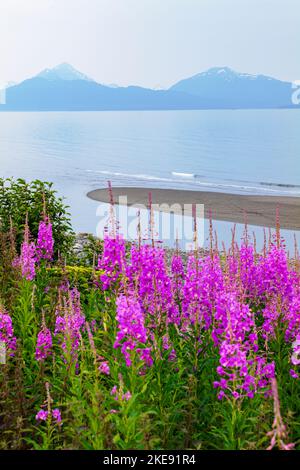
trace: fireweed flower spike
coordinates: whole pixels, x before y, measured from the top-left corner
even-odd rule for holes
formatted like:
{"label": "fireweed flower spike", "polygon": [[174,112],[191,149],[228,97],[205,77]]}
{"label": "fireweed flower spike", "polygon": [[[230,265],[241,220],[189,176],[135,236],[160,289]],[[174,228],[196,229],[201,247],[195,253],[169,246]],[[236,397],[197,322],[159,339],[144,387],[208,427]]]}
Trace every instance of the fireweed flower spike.
{"label": "fireweed flower spike", "polygon": [[41,330],[38,334],[37,338],[36,351],[35,356],[37,361],[42,361],[44,360],[51,355],[52,351],[52,336],[50,330],[44,325],[43,325]]}
{"label": "fireweed flower spike", "polygon": [[236,399],[245,396],[253,398],[255,393],[260,392],[270,393],[270,383],[275,374],[275,367],[274,363],[267,364],[265,358],[258,354],[257,334],[255,330],[255,325],[254,316],[248,305],[241,303],[234,292],[224,292],[218,295],[216,303],[215,326],[212,332],[212,336],[215,344],[219,349],[220,361],[217,369],[220,379],[214,383],[214,387],[218,387],[220,391],[218,399],[231,396]]}
{"label": "fireweed flower spike", "polygon": [[[47,421],[49,414],[49,412],[45,410],[41,409],[40,409],[36,415],[35,419],[39,422]],[[61,425],[62,423],[61,413],[59,409],[57,408],[52,410],[52,417],[56,423],[56,424]]]}
{"label": "fireweed flower spike", "polygon": [[[114,399],[114,400],[119,402],[128,401],[132,398],[132,395],[130,391],[128,391],[124,393],[124,384],[122,380],[121,378],[120,383],[118,388],[115,384],[110,393],[110,394]],[[112,411],[115,412],[115,411],[116,410]]]}
{"label": "fireweed flower spike", "polygon": [[[295,341],[292,344],[292,349],[291,362],[293,366],[294,367],[295,367],[299,366],[300,362],[300,335],[299,333],[296,337]],[[290,370],[290,375],[294,378],[299,378],[299,374],[293,369]]]}
{"label": "fireweed flower spike", "polygon": [[183,297],[182,308],[183,316],[186,320],[184,322],[184,328],[188,330],[189,326],[197,324],[205,330],[209,329],[212,323],[216,296],[218,292],[223,290],[224,284],[223,275],[218,257],[213,255],[213,258],[209,257],[199,260],[192,254],[188,260],[187,272],[183,289]]}
{"label": "fireweed flower spike", "polygon": [[172,342],[171,344],[167,334],[163,336],[162,340],[162,344],[163,350],[168,351],[169,355],[168,356],[168,360],[171,362],[175,360],[176,358],[176,352],[174,348],[173,347]]}
{"label": "fireweed flower spike", "polygon": [[62,424],[61,412],[58,408],[52,409],[52,406],[53,400],[50,394],[50,385],[47,381],[45,384],[46,392],[46,399],[38,412],[35,417],[36,421],[40,422],[44,422],[49,420],[50,424],[53,422],[59,426],[63,425]]}
{"label": "fireweed flower spike", "polygon": [[120,348],[124,356],[126,365],[129,367],[131,366],[131,351],[135,350],[139,353],[140,357],[146,361],[148,365],[152,365],[152,360],[149,354],[143,354],[143,349],[138,347],[141,343],[145,345],[147,338],[147,331],[146,331],[144,315],[140,305],[133,293],[129,294],[126,296],[122,294],[118,297],[116,302],[117,306],[117,314],[116,318],[118,323],[118,331],[114,345],[114,348]]}
{"label": "fireweed flower spike", "polygon": [[105,375],[109,375],[110,373],[110,369],[109,365],[107,361],[104,361],[100,362],[100,363],[98,367],[99,372]]}
{"label": "fireweed flower spike", "polygon": [[41,422],[42,421],[46,421],[48,417],[48,412],[42,409],[40,410],[39,410],[35,417],[37,421]]}
{"label": "fireweed flower spike", "polygon": [[16,338],[14,335],[12,320],[10,316],[2,309],[0,304],[0,342],[4,342],[5,345],[10,355],[13,356],[16,349]]}
{"label": "fireweed flower spike", "polygon": [[292,450],[296,444],[292,443],[287,444],[283,441],[287,439],[287,435],[286,426],[284,425],[280,410],[280,403],[279,399],[277,383],[276,378],[272,378],[272,392],[274,404],[274,421],[272,426],[272,430],[266,434],[271,438],[270,446],[266,450],[272,450],[275,446],[280,450]]}
{"label": "fireweed flower spike", "polygon": [[80,299],[80,292],[75,288],[67,292],[67,297],[65,297],[63,306],[60,305],[56,313],[55,334],[60,336],[61,346],[65,354],[71,356],[72,360],[76,362],[78,354],[77,351],[80,343],[81,333],[85,323],[85,318],[81,310]]}
{"label": "fireweed flower spike", "polygon": [[52,231],[52,225],[48,217],[44,216],[43,220],[40,222],[39,226],[36,250],[37,259],[39,260],[43,259],[48,260],[52,260],[53,256],[54,243]]}
{"label": "fireweed flower spike", "polygon": [[30,241],[30,236],[28,224],[27,219],[26,219],[23,242],[21,246],[21,250],[20,257],[15,259],[13,263],[13,266],[21,268],[22,277],[30,281],[31,281],[35,278],[36,270],[35,272],[36,258],[36,247],[34,242]]}
{"label": "fireweed flower spike", "polygon": [[97,270],[100,271],[100,285],[103,290],[107,290],[118,281],[118,280],[122,275],[124,269],[125,263],[125,240],[121,236],[117,234],[115,238],[110,238],[107,236],[104,238],[102,255],[99,257],[98,261]]}
{"label": "fireweed flower spike", "polygon": [[182,290],[184,278],[184,268],[182,258],[179,254],[175,254],[172,258],[171,265],[171,272],[172,286],[174,294],[178,300],[182,300]]}
{"label": "fireweed flower spike", "polygon": [[166,314],[168,323],[180,324],[180,319],[179,310],[174,298],[171,279],[167,271],[165,257],[165,253],[163,249],[155,246],[144,245],[140,247],[133,246],[131,252],[131,263],[128,267],[128,276],[132,283],[137,286],[138,293],[143,309],[153,317],[153,325],[161,323],[162,315]]}
{"label": "fireweed flower spike", "polygon": [[56,408],[52,410],[52,416],[54,420],[55,420],[58,425],[61,425],[62,423],[61,413],[59,409],[57,408]]}

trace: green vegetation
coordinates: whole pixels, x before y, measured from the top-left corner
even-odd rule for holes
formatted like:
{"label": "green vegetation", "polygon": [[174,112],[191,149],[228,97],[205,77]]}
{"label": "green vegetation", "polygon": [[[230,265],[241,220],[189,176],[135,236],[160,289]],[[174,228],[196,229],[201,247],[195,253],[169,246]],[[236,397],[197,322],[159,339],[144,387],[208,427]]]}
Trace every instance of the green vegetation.
{"label": "green vegetation", "polygon": [[103,243],[91,238],[82,257],[71,259],[72,265],[57,255],[70,249],[72,237],[68,216],[61,200],[57,198],[50,184],[37,182],[27,185],[23,180],[9,181],[1,184],[0,281],[0,338],[7,357],[0,366],[0,449],[265,449],[269,447],[283,449],[300,446],[300,391],[297,360],[300,325],[300,273],[298,257],[289,261],[279,236],[259,254],[247,238],[238,246],[234,244],[226,253],[212,249],[207,255],[194,251],[185,263],[176,252],[169,263],[163,249],[152,245],[130,246],[119,237],[105,239]]}

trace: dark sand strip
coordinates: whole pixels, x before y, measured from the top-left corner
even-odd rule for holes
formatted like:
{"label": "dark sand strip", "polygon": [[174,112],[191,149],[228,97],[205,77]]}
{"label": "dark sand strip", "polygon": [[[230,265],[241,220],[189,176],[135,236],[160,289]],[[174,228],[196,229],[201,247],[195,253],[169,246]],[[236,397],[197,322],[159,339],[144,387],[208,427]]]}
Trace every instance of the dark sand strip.
{"label": "dark sand strip", "polygon": [[[179,204],[183,207],[184,204],[204,204],[205,216],[207,219],[211,210],[212,219],[217,220],[227,221],[235,223],[244,223],[246,219],[248,224],[269,227],[276,227],[276,210],[277,206],[279,210],[281,228],[293,230],[300,230],[300,197],[273,196],[241,195],[213,192],[196,191],[165,189],[121,187],[117,187],[113,188],[114,203],[118,203],[118,197],[126,195],[129,206],[134,206],[138,204],[148,205],[149,192],[152,192],[152,204],[166,204],[168,205]],[[92,199],[101,202],[109,203],[110,197],[107,189],[98,189],[88,193],[87,196]],[[185,213],[187,216],[192,214]]]}

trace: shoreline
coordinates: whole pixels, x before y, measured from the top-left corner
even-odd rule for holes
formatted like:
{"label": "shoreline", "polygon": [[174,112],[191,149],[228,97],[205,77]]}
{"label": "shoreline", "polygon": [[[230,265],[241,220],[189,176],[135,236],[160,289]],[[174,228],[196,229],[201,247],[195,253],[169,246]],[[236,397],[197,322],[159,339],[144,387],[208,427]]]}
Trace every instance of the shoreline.
{"label": "shoreline", "polygon": [[[170,206],[177,204],[183,206],[185,204],[204,204],[204,216],[208,219],[211,210],[212,220],[216,220],[244,224],[247,220],[246,224],[272,228],[276,227],[276,210],[279,209],[280,227],[284,229],[300,231],[300,197],[285,196],[249,195],[244,195],[216,192],[151,188],[131,187],[113,187],[112,192],[115,203],[118,204],[117,200],[119,196],[127,195],[127,206],[134,206],[141,204],[148,207],[148,201],[149,193],[152,193],[152,204],[166,204]],[[110,203],[110,196],[107,188],[93,190],[87,193],[87,197],[95,201],[106,203]],[[182,210],[175,210],[175,214],[182,214]],[[192,211],[184,213],[186,215],[192,215]]]}

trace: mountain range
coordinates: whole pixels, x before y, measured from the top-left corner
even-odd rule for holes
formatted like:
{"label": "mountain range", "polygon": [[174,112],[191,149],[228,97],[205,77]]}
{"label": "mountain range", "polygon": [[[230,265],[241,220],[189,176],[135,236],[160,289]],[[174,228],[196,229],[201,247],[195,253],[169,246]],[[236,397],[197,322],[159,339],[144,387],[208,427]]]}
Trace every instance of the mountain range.
{"label": "mountain range", "polygon": [[173,110],[196,109],[231,109],[272,108],[300,108],[292,103],[292,84],[263,75],[254,75],[236,72],[228,67],[215,67],[191,77],[182,80],[165,90],[157,90],[136,86],[120,87],[116,85],[106,85],[98,83],[68,64],[64,63],[50,69],[45,69],[37,75],[12,86],[8,86],[5,91],[5,104],[0,105],[0,111],[86,111],[109,110]]}

